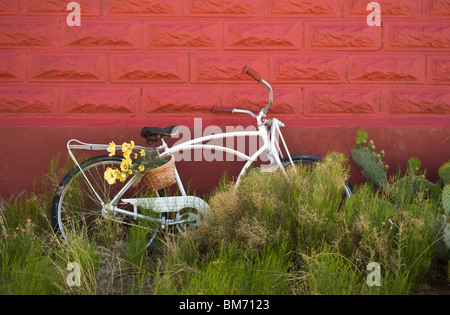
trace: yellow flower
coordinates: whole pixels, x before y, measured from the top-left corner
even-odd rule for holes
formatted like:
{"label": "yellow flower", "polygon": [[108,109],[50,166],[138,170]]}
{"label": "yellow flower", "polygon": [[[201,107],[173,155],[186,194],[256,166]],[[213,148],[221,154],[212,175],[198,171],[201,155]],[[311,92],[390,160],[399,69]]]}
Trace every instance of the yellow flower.
{"label": "yellow flower", "polygon": [[131,150],[127,150],[127,151],[123,153],[123,155],[125,159],[129,159],[132,152]]}
{"label": "yellow flower", "polygon": [[135,144],[134,141],[131,141],[131,143],[124,142],[122,145],[122,149],[123,155],[126,159],[130,158],[130,156],[134,147]]}
{"label": "yellow flower", "polygon": [[142,149],[141,148],[140,152],[139,152],[142,157],[144,157],[146,154],[146,152]]}
{"label": "yellow flower", "polygon": [[113,168],[108,167],[105,172],[104,175],[105,180],[111,185],[111,184],[115,184],[116,182],[117,173],[116,170],[112,169]]}
{"label": "yellow flower", "polygon": [[144,172],[145,171],[145,167],[142,165],[141,164],[138,168],[138,169],[140,172]]}
{"label": "yellow flower", "polygon": [[122,172],[116,177],[122,182],[124,182],[126,180],[127,176],[127,174],[123,172]]}
{"label": "yellow flower", "polygon": [[126,152],[134,149],[134,145],[135,145],[134,141],[131,141],[131,143],[124,142],[122,145],[122,152],[124,153]]}
{"label": "yellow flower", "polygon": [[137,153],[134,153],[134,159],[137,159],[138,155]]}
{"label": "yellow flower", "polygon": [[132,163],[132,160],[128,157],[129,158],[122,159],[122,161],[120,165],[120,169],[125,172],[128,172],[131,167]]}
{"label": "yellow flower", "polygon": [[114,142],[110,142],[109,145],[109,147],[107,149],[108,152],[110,152],[109,156],[111,156],[115,155],[116,146]]}

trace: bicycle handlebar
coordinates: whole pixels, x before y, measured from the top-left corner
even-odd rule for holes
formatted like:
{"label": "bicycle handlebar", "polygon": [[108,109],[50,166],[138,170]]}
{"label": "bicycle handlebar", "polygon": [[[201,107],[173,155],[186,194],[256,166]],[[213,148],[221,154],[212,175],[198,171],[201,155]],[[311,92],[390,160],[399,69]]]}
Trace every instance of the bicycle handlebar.
{"label": "bicycle handlebar", "polygon": [[273,92],[271,86],[264,80],[262,78],[258,73],[247,65],[242,67],[242,72],[248,75],[258,82],[264,85],[268,89],[269,93],[269,102],[267,106],[261,110],[257,116],[249,111],[245,110],[234,109],[230,107],[214,106],[211,108],[213,112],[234,113],[232,112],[249,114],[253,117],[259,122],[262,116],[263,118],[272,105],[273,101]]}
{"label": "bicycle handlebar", "polygon": [[219,112],[224,113],[231,113],[233,112],[233,108],[229,107],[219,106],[212,106],[211,108],[214,114],[215,113]]}
{"label": "bicycle handlebar", "polygon": [[269,93],[269,102],[267,106],[261,110],[260,115],[259,113],[258,117],[266,116],[265,115],[268,111],[272,105],[273,101],[273,92],[271,86],[263,79],[262,79],[261,75],[247,65],[246,65],[242,67],[242,72],[248,75],[258,82],[264,85],[268,89]]}
{"label": "bicycle handlebar", "polygon": [[261,76],[254,70],[247,65],[246,65],[242,68],[242,72],[248,75],[258,82],[261,82],[263,80]]}

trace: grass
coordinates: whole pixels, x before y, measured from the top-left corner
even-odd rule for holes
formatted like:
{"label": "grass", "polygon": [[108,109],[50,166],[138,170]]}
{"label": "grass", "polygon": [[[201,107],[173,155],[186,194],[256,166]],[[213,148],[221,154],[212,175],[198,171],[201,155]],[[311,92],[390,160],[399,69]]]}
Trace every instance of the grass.
{"label": "grass", "polygon": [[[348,176],[347,161],[342,154],[329,154],[323,162],[312,168],[302,166],[288,170],[288,180],[280,173],[272,174],[260,173],[256,170],[249,172],[236,192],[228,180],[224,179],[207,198],[212,210],[212,220],[187,234],[174,237],[159,237],[150,253],[141,250],[148,237],[139,229],[131,229],[128,238],[122,240],[106,237],[108,244],[87,238],[83,233],[69,236],[70,242],[64,241],[53,233],[50,222],[50,207],[54,190],[69,166],[60,167],[59,159],[52,161],[48,173],[42,177],[43,194],[25,193],[12,199],[0,201],[0,294],[81,294],[85,295],[106,294],[233,294],[242,295],[267,294],[286,295],[337,294],[342,295],[371,294],[417,294],[425,286],[432,266],[439,264],[434,257],[437,232],[431,223],[443,211],[439,203],[417,195],[407,203],[395,204],[365,183],[355,188],[355,192],[351,199],[343,199],[343,185]],[[380,286],[368,286],[367,279],[371,271],[366,268],[371,262],[380,265]],[[69,285],[75,278],[67,266],[74,261],[80,266],[80,286]],[[438,274],[442,283],[449,283],[444,274]],[[105,233],[111,235],[117,227],[112,225]]]}
{"label": "grass", "polygon": [[290,276],[286,259],[286,247],[266,249],[256,257],[244,251],[235,244],[229,246],[221,245],[217,253],[213,254],[208,260],[203,262],[197,261],[192,264],[185,260],[182,253],[173,253],[178,250],[173,248],[169,256],[169,260],[156,272],[154,294],[187,294],[191,295],[204,294],[221,294],[243,295],[266,294],[290,294]]}

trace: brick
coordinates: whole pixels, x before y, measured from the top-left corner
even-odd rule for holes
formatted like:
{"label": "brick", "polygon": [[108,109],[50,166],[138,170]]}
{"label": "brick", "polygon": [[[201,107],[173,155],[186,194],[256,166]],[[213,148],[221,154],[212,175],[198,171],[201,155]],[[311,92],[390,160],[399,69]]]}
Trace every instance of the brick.
{"label": "brick", "polygon": [[98,54],[75,54],[71,53],[61,54],[47,54],[35,53],[29,55],[27,64],[28,66],[28,80],[34,82],[104,82],[106,78],[106,56]]}
{"label": "brick", "polygon": [[3,115],[30,115],[43,114],[48,115],[53,113],[57,110],[58,94],[57,88],[49,87],[44,88],[40,87],[39,88],[27,86],[10,86],[6,87],[0,87],[0,113]]}
{"label": "brick", "polygon": [[450,24],[438,23],[407,23],[385,22],[385,37],[384,41],[385,45],[385,49],[390,50],[450,50]]}
{"label": "brick", "polygon": [[339,1],[333,0],[319,0],[315,1],[299,0],[270,0],[268,4],[268,16],[306,16],[329,17],[341,17],[341,12],[340,5]]}
{"label": "brick", "polygon": [[60,36],[62,43],[65,48],[82,49],[133,49],[141,47],[141,30],[139,22],[116,22],[101,20],[90,20],[88,21],[83,21],[82,27],[70,27],[64,23],[61,27],[61,36]]}
{"label": "brick", "polygon": [[185,15],[192,16],[234,16],[232,15],[241,16],[264,16],[264,1],[244,0],[187,0],[185,3]]}
{"label": "brick", "polygon": [[0,81],[4,81],[19,82],[25,79],[25,52],[14,52],[2,51],[0,54],[0,60],[2,61],[0,64]]}
{"label": "brick", "polygon": [[[380,3],[381,13],[382,19],[389,17],[399,17],[403,18],[414,17],[419,17],[421,13],[420,0],[379,0],[375,2]],[[344,17],[362,16],[366,16],[371,12],[367,10],[367,6],[370,1],[364,0],[351,0],[347,1],[344,1]]]}
{"label": "brick", "polygon": [[183,3],[182,0],[105,0],[103,9],[106,15],[144,15],[167,16],[182,16],[182,7]]}
{"label": "brick", "polygon": [[[199,86],[194,89],[190,87],[144,87],[143,92],[142,109],[144,114],[150,114],[173,113],[184,114],[189,113],[194,114],[198,113],[211,114],[213,106],[225,106],[251,110],[257,113],[268,104],[267,93],[264,89],[246,88],[240,88],[226,89],[222,86],[212,85],[214,86]],[[279,88],[277,91],[277,100],[270,110],[270,113],[277,114],[294,114],[301,111],[301,93],[300,89],[290,88]]]}
{"label": "brick", "polygon": [[26,21],[26,24],[22,21],[12,21],[0,21],[0,47],[27,47],[34,48],[32,47],[40,48],[51,47],[56,45],[58,37],[58,31],[59,25],[57,21]]}
{"label": "brick", "polygon": [[[22,0],[22,13],[29,15],[62,15],[66,16],[71,12],[67,10],[67,4],[72,1],[60,0],[48,0],[44,1],[40,0]],[[77,0],[76,2],[80,4],[81,12],[82,16],[100,16],[100,1],[94,0]]]}
{"label": "brick", "polygon": [[218,87],[198,87],[195,89],[177,86],[170,87],[143,87],[142,106],[142,113],[147,114],[176,113],[211,113],[211,107],[221,105],[221,94],[224,91]]}
{"label": "brick", "polygon": [[[268,97],[267,90],[260,88],[259,89],[251,88],[247,89],[243,89],[231,90],[227,96],[230,100],[230,107],[250,110],[257,113],[268,104]],[[276,88],[275,96],[276,100],[270,109],[268,114],[295,115],[301,113],[303,110],[301,91],[299,87],[293,87],[291,88]]]}
{"label": "brick", "polygon": [[302,22],[268,22],[264,23],[252,22],[225,22],[224,31],[224,40],[226,49],[259,49],[301,49],[302,43]]}
{"label": "brick", "polygon": [[61,92],[61,104],[62,112],[67,115],[109,115],[127,117],[134,116],[139,109],[141,88],[137,87],[64,87]]}
{"label": "brick", "polygon": [[272,82],[278,83],[297,82],[329,82],[342,83],[346,81],[346,61],[344,56],[329,56],[307,55],[272,55],[270,61],[271,75],[270,77]]}
{"label": "brick", "polygon": [[197,54],[195,55],[191,55],[191,82],[196,83],[205,82],[216,83],[214,82],[240,83],[245,82],[254,83],[254,81],[241,71],[241,70],[244,65],[248,65],[260,73],[267,81],[269,77],[268,70],[268,60],[267,56],[261,55],[233,55],[227,54],[225,55]]}
{"label": "brick", "polygon": [[379,55],[375,56],[349,56],[349,72],[348,76],[351,83],[376,83],[385,82],[408,83],[425,83],[425,72],[426,58],[423,56],[396,56],[388,55],[382,56]]}
{"label": "brick", "polygon": [[381,27],[368,27],[365,21],[361,23],[306,23],[305,30],[305,45],[307,50],[377,50],[381,48]]}
{"label": "brick", "polygon": [[138,82],[187,82],[189,67],[188,55],[184,53],[169,53],[165,54],[152,54],[114,55],[110,55],[110,69],[111,81],[115,83]]}
{"label": "brick", "polygon": [[159,49],[164,48],[180,48],[184,49],[189,48],[205,48],[209,49],[214,48],[220,48],[222,41],[220,34],[222,34],[221,23],[215,22],[201,22],[192,21],[188,22],[144,22],[144,48],[151,48]]}
{"label": "brick", "polygon": [[448,18],[450,15],[450,1],[448,0],[422,0],[422,4],[424,15],[425,17],[440,18]]}
{"label": "brick", "polygon": [[446,56],[429,56],[427,66],[427,79],[428,83],[433,84],[450,84],[450,57]]}
{"label": "brick", "polygon": [[383,92],[383,104],[386,106],[385,111],[396,115],[418,115],[416,114],[425,115],[429,114],[438,115],[450,115],[450,92],[448,89],[444,90],[434,89],[403,89],[395,88]]}
{"label": "brick", "polygon": [[356,115],[373,116],[379,114],[380,110],[380,93],[379,89],[353,88],[354,89],[336,87],[332,88],[318,88],[312,87],[304,88],[305,109],[307,116],[325,116],[336,115],[341,116]]}
{"label": "brick", "polygon": [[16,0],[0,0],[0,15],[4,15],[17,14],[19,10],[18,7],[18,1]]}

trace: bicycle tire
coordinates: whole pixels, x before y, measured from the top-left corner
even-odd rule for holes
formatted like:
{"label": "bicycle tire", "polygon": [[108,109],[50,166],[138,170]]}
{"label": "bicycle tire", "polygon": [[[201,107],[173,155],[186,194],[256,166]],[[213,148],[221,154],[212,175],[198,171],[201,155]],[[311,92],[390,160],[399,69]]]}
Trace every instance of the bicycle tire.
{"label": "bicycle tire", "polygon": [[[94,195],[90,196],[92,193],[78,166],[75,166],[62,180],[57,189],[53,199],[51,211],[52,225],[54,232],[63,237],[66,241],[69,239],[68,234],[78,234],[85,231],[88,237],[95,237],[95,233],[94,229],[99,227],[99,220],[104,217],[101,212],[101,204]],[[90,158],[79,165],[90,181],[96,178],[97,182],[92,184],[98,192],[100,187],[104,189],[100,193],[104,202],[108,202],[108,198],[112,197],[127,182],[109,185],[104,178],[103,175],[107,167],[119,167],[122,160],[122,156],[113,156],[103,155]],[[112,220],[122,224],[121,228],[124,233],[128,226],[139,226],[139,224],[122,221]],[[130,190],[129,194],[122,196],[129,198],[134,196],[141,192],[140,190]],[[123,203],[119,207],[124,207],[129,210],[132,205]],[[156,234],[156,230],[146,245],[146,249]],[[164,190],[159,190],[157,196],[164,197]],[[70,222],[74,218],[79,217],[79,222]],[[150,231],[149,227],[143,226],[143,229],[147,229]],[[70,211],[69,208],[75,208],[75,211]],[[138,185],[142,188],[146,185]],[[81,206],[85,203],[85,207]],[[86,209],[86,213],[82,212]]]}
{"label": "bicycle tire", "polygon": [[[292,162],[295,164],[301,163],[304,164],[313,165],[318,162],[322,161],[322,158],[316,156],[310,155],[300,154],[296,154],[298,155],[291,155]],[[353,193],[353,186],[350,182],[349,180],[346,180],[344,184],[344,193],[347,198],[351,197]],[[289,157],[284,157],[280,160],[284,166],[290,165],[290,161]]]}

